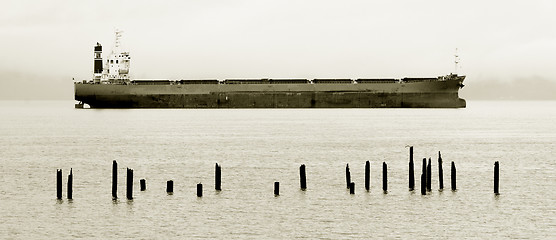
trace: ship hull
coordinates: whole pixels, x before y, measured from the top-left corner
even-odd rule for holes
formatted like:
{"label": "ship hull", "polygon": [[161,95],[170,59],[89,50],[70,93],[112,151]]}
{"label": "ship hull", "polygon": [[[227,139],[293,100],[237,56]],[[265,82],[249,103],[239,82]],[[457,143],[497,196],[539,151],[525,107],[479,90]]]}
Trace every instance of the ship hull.
{"label": "ship hull", "polygon": [[441,81],[432,81],[401,83],[332,84],[193,84],[151,85],[122,85],[100,84],[75,84],[75,100],[88,104],[92,108],[465,108],[466,102],[458,96],[458,91],[464,78]]}

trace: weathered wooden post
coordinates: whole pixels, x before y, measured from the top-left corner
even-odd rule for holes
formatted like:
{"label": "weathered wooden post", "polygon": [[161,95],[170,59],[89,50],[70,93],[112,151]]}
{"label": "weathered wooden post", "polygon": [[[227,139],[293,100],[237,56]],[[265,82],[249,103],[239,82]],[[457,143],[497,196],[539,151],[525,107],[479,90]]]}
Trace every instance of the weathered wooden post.
{"label": "weathered wooden post", "polygon": [[[426,158],[423,158],[422,169],[422,173],[426,178],[426,169],[427,165]],[[426,184],[426,180],[425,178],[425,182]]]}
{"label": "weathered wooden post", "polygon": [[167,181],[167,185],[166,192],[169,193],[173,193],[173,180],[169,180]]}
{"label": "weathered wooden post", "polygon": [[68,182],[67,193],[67,197],[68,199],[72,199],[72,187],[73,181],[72,168],[70,168],[70,174],[68,176]]}
{"label": "weathered wooden post", "polygon": [[57,199],[61,200],[62,198],[62,169],[57,169]]}
{"label": "weathered wooden post", "polygon": [[456,191],[456,169],[454,161],[452,161],[451,164],[451,187],[452,191]]}
{"label": "weathered wooden post", "polygon": [[141,191],[145,191],[146,189],[146,180],[144,179],[140,179],[140,189]]}
{"label": "weathered wooden post", "polygon": [[126,178],[127,182],[126,191],[126,196],[128,200],[129,200],[133,199],[132,194],[133,196],[133,169],[127,168],[127,174]]}
{"label": "weathered wooden post", "polygon": [[383,163],[383,190],[386,194],[387,190],[387,165],[384,161]]}
{"label": "weathered wooden post", "polygon": [[423,158],[422,166],[421,183],[421,191],[422,195],[426,195],[427,177],[427,167],[426,158]]}
{"label": "weathered wooden post", "polygon": [[415,186],[414,171],[413,153],[413,146],[410,146],[409,166],[409,190],[412,191],[413,191]]}
{"label": "weathered wooden post", "polygon": [[427,163],[426,158],[423,158],[422,169],[422,173],[425,177],[425,188],[426,186],[426,182],[427,178],[426,180],[427,174]]}
{"label": "weathered wooden post", "polygon": [[112,195],[113,199],[117,199],[117,164],[116,160],[113,161],[112,182]]}
{"label": "weathered wooden post", "polygon": [[429,158],[427,168],[427,191],[431,191],[432,187],[431,183],[432,175],[431,158]]}
{"label": "weathered wooden post", "polygon": [[197,186],[197,197],[202,197],[202,190],[203,186],[202,188],[202,183],[198,183]]}
{"label": "weathered wooden post", "polygon": [[352,182],[350,184],[350,194],[355,194],[355,184],[356,183]]}
{"label": "weathered wooden post", "polygon": [[221,191],[221,166],[216,163],[215,168],[215,190],[220,191]]}
{"label": "weathered wooden post", "polygon": [[439,189],[442,190],[443,190],[443,175],[442,160],[440,151],[439,150],[438,161],[439,177]]}
{"label": "weathered wooden post", "polygon": [[494,167],[494,192],[497,196],[499,193],[499,163],[500,162],[496,161]]}
{"label": "weathered wooden post", "polygon": [[366,161],[365,168],[365,187],[366,191],[369,191],[370,189],[370,162],[368,161]]}
{"label": "weathered wooden post", "polygon": [[279,196],[279,182],[274,182],[274,192],[275,196]]}
{"label": "weathered wooden post", "polygon": [[422,195],[426,195],[426,177],[424,173],[422,173],[421,176],[421,193]]}
{"label": "weathered wooden post", "polygon": [[302,164],[299,169],[300,175],[300,186],[301,190],[306,190],[307,186],[306,185],[306,173],[305,166],[306,165]]}
{"label": "weathered wooden post", "polygon": [[348,189],[350,188],[351,178],[350,173],[349,164],[346,164],[346,184]]}

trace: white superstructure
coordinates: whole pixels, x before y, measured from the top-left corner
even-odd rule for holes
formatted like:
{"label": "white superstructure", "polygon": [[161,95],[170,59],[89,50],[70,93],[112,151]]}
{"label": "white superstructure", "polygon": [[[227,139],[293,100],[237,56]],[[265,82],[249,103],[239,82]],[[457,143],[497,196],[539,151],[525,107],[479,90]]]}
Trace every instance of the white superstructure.
{"label": "white superstructure", "polygon": [[129,72],[130,64],[130,60],[129,51],[123,51],[120,43],[120,39],[122,36],[122,31],[117,30],[115,33],[115,42],[114,47],[110,54],[104,62],[103,67],[97,66],[97,62],[102,63],[101,52],[102,54],[102,47],[98,42],[95,48],[95,64],[94,83],[109,84],[125,84],[129,83],[130,79]]}

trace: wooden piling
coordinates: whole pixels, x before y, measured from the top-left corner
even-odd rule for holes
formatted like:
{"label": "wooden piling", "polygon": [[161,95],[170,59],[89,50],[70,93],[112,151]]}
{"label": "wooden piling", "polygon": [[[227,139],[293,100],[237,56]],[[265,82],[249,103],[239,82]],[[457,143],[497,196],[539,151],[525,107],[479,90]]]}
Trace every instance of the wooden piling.
{"label": "wooden piling", "polygon": [[173,193],[173,180],[169,180],[167,181],[167,185],[166,192],[169,193]]}
{"label": "wooden piling", "polygon": [[426,195],[426,177],[424,173],[422,173],[421,176],[421,193],[422,195]]}
{"label": "wooden piling", "polygon": [[346,164],[346,184],[348,189],[350,188],[351,178],[349,166],[349,164]]}
{"label": "wooden piling", "polygon": [[127,182],[126,187],[126,198],[129,200],[133,199],[133,169],[127,168],[127,174],[126,178]]}
{"label": "wooden piling", "polygon": [[274,182],[274,194],[275,196],[279,196],[279,182]]}
{"label": "wooden piling", "polygon": [[145,191],[146,189],[146,180],[144,179],[140,179],[140,189],[141,191]]}
{"label": "wooden piling", "polygon": [[[422,173],[426,178],[426,173],[427,173],[426,169],[427,165],[426,158],[423,158],[422,169]],[[425,178],[425,182],[426,184],[426,180]]]}
{"label": "wooden piling", "polygon": [[412,191],[413,191],[415,186],[414,171],[413,153],[413,146],[410,146],[409,166],[409,190]]}
{"label": "wooden piling", "polygon": [[352,182],[350,184],[350,194],[355,194],[355,184],[356,183]]}
{"label": "wooden piling", "polygon": [[427,178],[426,182],[427,184],[427,191],[431,191],[432,187],[431,183],[432,175],[431,158],[429,158],[427,168],[427,176],[426,174]]}
{"label": "wooden piling", "polygon": [[72,189],[73,179],[72,168],[70,168],[70,174],[68,175],[67,192],[67,199],[72,199]]}
{"label": "wooden piling", "polygon": [[438,153],[438,163],[439,179],[439,189],[442,190],[443,190],[444,185],[443,184],[443,175],[442,160],[440,150]]}
{"label": "wooden piling", "polygon": [[452,160],[451,165],[451,187],[452,191],[456,191],[457,187],[456,189],[456,169],[455,164]]}
{"label": "wooden piling", "polygon": [[203,193],[202,195],[203,190],[202,190],[203,188],[202,183],[198,183],[197,186],[197,197],[202,197]]}
{"label": "wooden piling", "polygon": [[426,178],[422,179],[425,181],[423,181],[425,189],[426,189],[427,183],[426,185],[427,181],[427,163],[426,158],[423,158],[422,169],[422,175]]}
{"label": "wooden piling", "polygon": [[387,192],[387,165],[384,161],[383,163],[383,191],[386,192]]}
{"label": "wooden piling", "polygon": [[370,167],[371,169],[370,162],[368,161],[366,161],[365,168],[365,187],[366,191],[369,191],[370,189]]}
{"label": "wooden piling", "polygon": [[61,200],[62,198],[62,169],[57,169],[57,199]]}
{"label": "wooden piling", "polygon": [[215,190],[220,191],[221,191],[221,166],[217,163],[216,162],[215,169]]}
{"label": "wooden piling", "polygon": [[499,193],[499,163],[497,160],[494,165],[494,192],[497,196]]}
{"label": "wooden piling", "polygon": [[302,164],[299,169],[300,175],[300,186],[301,190],[306,190],[307,186],[306,185],[306,171],[305,166],[306,165]]}
{"label": "wooden piling", "polygon": [[117,164],[116,160],[113,161],[112,182],[112,195],[113,199],[117,199]]}

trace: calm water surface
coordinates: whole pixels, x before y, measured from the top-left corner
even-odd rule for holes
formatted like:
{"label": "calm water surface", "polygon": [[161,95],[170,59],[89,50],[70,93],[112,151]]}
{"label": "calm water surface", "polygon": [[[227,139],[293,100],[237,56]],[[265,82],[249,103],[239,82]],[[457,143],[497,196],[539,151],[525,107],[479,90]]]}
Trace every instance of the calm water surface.
{"label": "calm water surface", "polygon": [[[159,238],[258,239],[265,238],[352,239],[383,238],[556,238],[556,102],[469,102],[466,109],[122,109],[118,110],[74,109],[72,101],[0,101],[0,238]],[[408,191],[408,145],[414,145],[416,186],[420,186],[421,158],[432,157],[433,191],[428,195]],[[111,160],[119,162],[119,200],[111,201]],[[125,200],[125,167],[134,168],[134,200]],[[64,172],[64,200],[56,201],[56,171],[60,167]],[[442,151],[445,191],[438,191],[437,152]],[[449,191],[450,161],[457,163],[458,192]],[[356,194],[351,196],[345,186],[345,163],[350,163],[352,179],[356,185]],[[493,195],[493,163],[500,161],[500,196]],[[364,165],[367,160],[372,162],[371,192],[364,191]],[[222,192],[214,191],[214,165],[217,161],[222,167]],[[66,181],[69,168],[73,168],[74,184],[73,200],[66,200]],[[307,165],[307,191],[299,191],[298,166]],[[388,163],[388,194],[382,192],[382,162]],[[174,195],[165,194],[166,180],[174,180]],[[273,181],[280,181],[280,197],[273,196]],[[197,183],[204,183],[204,197],[195,196]],[[147,179],[147,191],[139,192],[139,178]]]}

